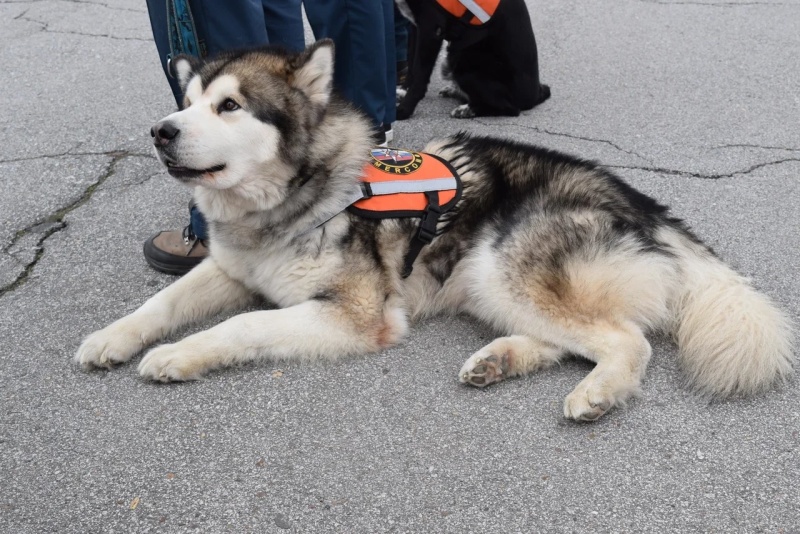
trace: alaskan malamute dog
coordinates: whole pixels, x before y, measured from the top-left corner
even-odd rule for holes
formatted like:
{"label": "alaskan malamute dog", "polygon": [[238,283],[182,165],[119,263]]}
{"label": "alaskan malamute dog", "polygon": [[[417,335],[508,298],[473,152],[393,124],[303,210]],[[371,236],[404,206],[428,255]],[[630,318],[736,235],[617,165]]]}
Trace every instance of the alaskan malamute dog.
{"label": "alaskan malamute dog", "polygon": [[203,62],[185,56],[175,59],[176,74],[186,93],[184,109],[161,120],[152,130],[158,157],[173,177],[195,188],[195,199],[210,224],[210,257],[181,279],[147,301],[139,310],[88,336],[74,358],[85,367],[108,367],[125,361],[188,323],[245,305],[258,296],[276,303],[281,308],[240,314],[212,328],[149,351],[137,367],[143,377],[166,382],[197,379],[211,369],[249,360],[334,358],[375,352],[401,341],[411,320],[439,313],[466,312],[490,324],[501,336],[466,359],[458,375],[459,381],[480,387],[542,368],[574,353],[597,364],[565,399],[564,415],[574,420],[594,420],[638,391],[652,351],[644,333],[656,330],[671,331],[680,347],[681,362],[696,391],[715,397],[755,393],[792,374],[793,356],[789,321],[784,314],[721,261],[662,206],[597,165],[534,146],[461,134],[429,143],[425,151],[445,159],[458,171],[464,187],[460,202],[440,219],[436,239],[422,250],[408,279],[401,276],[402,261],[419,222],[415,219],[368,220],[343,210],[370,154],[370,125],[359,113],[332,97],[333,46],[322,40],[300,54],[264,49],[228,54]]}

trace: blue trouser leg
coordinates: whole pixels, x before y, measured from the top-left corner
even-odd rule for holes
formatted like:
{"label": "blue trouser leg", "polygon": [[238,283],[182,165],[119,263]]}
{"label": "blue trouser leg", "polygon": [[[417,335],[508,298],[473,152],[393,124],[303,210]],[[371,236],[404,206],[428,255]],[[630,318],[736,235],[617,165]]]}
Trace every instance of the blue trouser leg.
{"label": "blue trouser leg", "polygon": [[409,31],[411,22],[403,16],[395,4],[394,9],[394,26],[395,44],[396,52],[395,57],[397,62],[407,61],[408,57]]}
{"label": "blue trouser leg", "polygon": [[304,35],[300,0],[190,0],[200,34],[206,41],[207,50],[209,55],[228,50],[273,44],[282,46],[290,50],[301,51],[304,47]]}
{"label": "blue trouser leg", "polygon": [[167,5],[165,0],[147,0],[147,6],[154,39],[161,64],[175,100],[180,108],[182,100],[182,93],[177,81],[168,75],[167,70],[167,60],[170,53],[170,46],[168,34],[167,9]]}
{"label": "blue trouser leg", "polygon": [[[190,4],[199,40],[204,46],[208,54],[212,55],[226,50],[265,45],[271,42],[295,50],[301,50],[304,46],[304,39],[300,0],[238,0],[234,1],[214,0],[191,0]],[[182,51],[171,51],[168,37],[167,0],[146,0],[154,37],[163,69],[166,75],[166,60],[171,53],[178,54]],[[179,106],[182,100],[182,94],[175,80],[167,76],[175,99]],[[275,32],[274,37],[269,31]]]}
{"label": "blue trouser leg", "polygon": [[270,43],[280,45],[292,51],[302,51],[305,47],[304,32],[301,7],[301,0],[262,0],[263,15]]}
{"label": "blue trouser leg", "polygon": [[396,65],[397,59],[395,29],[395,21],[394,17],[395,5],[393,0],[382,0],[381,3],[383,10],[384,27],[385,59],[385,113],[383,122],[390,125],[396,121],[396,86],[397,72]]}
{"label": "blue trouser leg", "polygon": [[190,224],[192,232],[199,240],[208,240],[206,220],[194,203],[190,204]]}
{"label": "blue trouser leg", "polygon": [[213,55],[223,51],[270,44],[267,32],[260,0],[240,0],[228,2],[217,0],[191,0],[190,4],[194,15],[200,39],[205,41],[208,55]]}
{"label": "blue trouser leg", "polygon": [[396,65],[395,60],[393,12],[394,6],[392,0],[305,0],[307,17],[317,39],[328,37],[333,39],[336,45],[334,83],[339,92],[368,115],[376,126],[382,123],[390,123],[394,121]]}

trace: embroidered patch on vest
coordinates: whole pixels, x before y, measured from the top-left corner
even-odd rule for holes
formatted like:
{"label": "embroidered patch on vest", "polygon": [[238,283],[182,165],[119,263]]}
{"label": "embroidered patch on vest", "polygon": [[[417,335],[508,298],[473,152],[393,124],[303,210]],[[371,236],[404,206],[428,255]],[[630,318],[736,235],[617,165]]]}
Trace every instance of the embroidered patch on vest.
{"label": "embroidered patch on vest", "polygon": [[422,156],[418,153],[400,149],[390,148],[374,148],[371,150],[372,166],[384,172],[391,173],[400,175],[414,172],[420,168],[422,164]]}

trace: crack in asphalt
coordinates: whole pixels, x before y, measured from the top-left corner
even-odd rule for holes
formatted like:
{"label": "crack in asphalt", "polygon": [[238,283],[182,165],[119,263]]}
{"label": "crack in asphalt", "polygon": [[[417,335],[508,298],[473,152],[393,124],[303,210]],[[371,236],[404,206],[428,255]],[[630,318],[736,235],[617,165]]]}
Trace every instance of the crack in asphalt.
{"label": "crack in asphalt", "polygon": [[[516,123],[509,123],[508,126],[514,126],[535,131],[539,133],[586,141],[606,144],[618,150],[627,154],[632,155],[648,162],[653,163],[651,159],[642,155],[624,148],[609,140],[585,137],[567,133],[551,131],[546,129],[533,126]],[[494,124],[485,122],[478,119],[472,119],[479,123],[488,126],[493,126]]]}
{"label": "crack in asphalt", "polygon": [[[738,175],[745,175],[764,167],[794,161],[800,161],[799,157],[783,159],[755,164],[748,168],[728,173],[710,174],[710,175],[677,169],[671,169],[660,167],[654,167],[602,164],[603,167],[611,168],[642,170],[669,175],[682,176],[689,176],[702,179],[713,180],[728,178]],[[652,159],[632,151],[625,149],[613,142],[602,139],[591,138],[560,132],[555,132],[533,126],[512,123],[508,126],[515,126],[547,134],[592,142],[597,142],[609,145],[622,152],[635,156],[652,163]],[[744,144],[728,144],[711,147],[715,149],[740,147],[781,150],[800,153],[800,149],[780,147]],[[493,124],[474,119],[481,124],[488,126]]]}
{"label": "crack in asphalt", "polygon": [[154,178],[165,175],[165,171],[159,171],[154,173],[153,173],[140,180],[125,184],[121,184],[117,186],[110,186],[106,189],[109,191],[124,191],[129,189],[132,187],[140,186],[146,183]]}
{"label": "crack in asphalt", "polygon": [[108,34],[94,34],[71,31],[62,31],[45,29],[43,30],[49,33],[60,34],[65,34],[81,36],[96,37],[114,39],[112,40],[130,41],[151,42],[154,40],[152,39],[133,37],[121,37],[115,36]]}
{"label": "crack in asphalt", "polygon": [[48,33],[73,35],[93,37],[107,38],[115,40],[130,41],[152,42],[153,38],[127,37],[121,37],[108,34],[96,34],[73,31],[54,30],[49,28],[49,23],[45,22],[25,16],[29,10],[27,10],[12,19],[14,20],[21,20],[33,23],[39,25],[41,31]]}
{"label": "crack in asphalt", "polygon": [[735,2],[706,3],[702,2],[678,1],[674,2],[657,0],[636,0],[642,3],[656,4],[663,5],[688,5],[714,7],[729,8],[733,7],[754,6],[793,6],[797,4],[764,2],[743,2],[739,3]]}
{"label": "crack in asphalt", "polygon": [[714,149],[737,148],[752,148],[768,150],[777,150],[793,152],[800,152],[800,148],[782,147],[751,144],[725,144],[712,147],[710,148]]}
{"label": "crack in asphalt", "polygon": [[0,160],[0,164],[8,163],[12,163],[24,161],[34,161],[40,159],[56,159],[66,157],[93,156],[107,156],[112,154],[125,152],[126,156],[147,158],[155,160],[157,158],[151,154],[117,150],[97,152],[72,152],[74,148],[65,152],[54,154],[45,154],[34,156],[28,156],[3,160]]}
{"label": "crack in asphalt", "polygon": [[52,235],[66,228],[68,224],[63,220],[67,215],[90,200],[96,190],[116,172],[117,165],[123,160],[137,154],[121,151],[115,151],[101,154],[112,158],[103,174],[92,184],[88,186],[80,198],[38,221],[17,232],[9,245],[0,252],[13,257],[9,252],[23,237],[29,234],[37,227],[44,225],[50,225],[41,235],[35,246],[36,252],[34,258],[24,266],[23,270],[14,281],[0,288],[0,298],[24,285],[41,259],[44,255],[44,242]]}
{"label": "crack in asphalt", "polygon": [[641,170],[669,175],[682,176],[688,176],[701,179],[714,180],[729,178],[739,175],[747,175],[761,168],[771,166],[777,165],[788,162],[800,162],[800,158],[786,158],[779,160],[766,162],[753,165],[745,169],[728,173],[712,174],[708,175],[686,171],[654,167],[629,166],[623,165],[602,165],[603,167],[625,169]]}
{"label": "crack in asphalt", "polygon": [[52,2],[57,2],[92,5],[100,6],[111,10],[124,11],[139,13],[148,13],[144,10],[135,9],[124,7],[114,6],[101,2],[96,2],[85,0],[7,0],[5,1],[0,1],[0,5],[9,4],[33,4],[47,1]]}

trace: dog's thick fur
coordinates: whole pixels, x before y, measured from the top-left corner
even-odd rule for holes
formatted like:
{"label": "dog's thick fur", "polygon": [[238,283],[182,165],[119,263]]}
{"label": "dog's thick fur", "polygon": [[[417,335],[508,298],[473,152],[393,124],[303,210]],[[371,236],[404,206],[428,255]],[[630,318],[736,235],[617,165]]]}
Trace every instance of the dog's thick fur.
{"label": "dog's thick fur", "polygon": [[212,328],[150,350],[138,366],[142,376],[158,381],[194,380],[210,370],[238,362],[268,358],[302,359],[331,358],[375,352],[399,342],[408,332],[408,320],[440,313],[467,312],[491,325],[501,336],[469,357],[458,375],[461,381],[478,387],[540,369],[571,353],[596,361],[596,366],[565,400],[564,415],[577,420],[594,420],[638,390],[652,351],[644,333],[661,329],[675,334],[685,371],[696,389],[713,397],[755,393],[790,375],[793,361],[789,322],[784,314],[721,261],[662,206],[596,165],[542,148],[461,134],[432,142],[425,150],[449,161],[457,169],[465,186],[460,202],[440,220],[438,237],[422,251],[409,278],[401,278],[402,262],[417,220],[365,220],[343,211],[315,230],[314,223],[341,209],[344,196],[357,181],[368,155],[370,126],[355,110],[331,98],[332,43],[323,40],[297,56],[269,49],[225,55],[202,64],[181,56],[175,62],[186,96],[185,109],[167,117],[153,128],[158,156],[172,175],[195,187],[195,199],[210,223],[210,257],[180,280],[148,300],[140,309],[86,338],[75,358],[84,367],[108,367],[125,361],[188,323],[248,304],[259,295],[280,308],[240,314]]}
{"label": "dog's thick fur", "polygon": [[517,116],[522,111],[531,109],[550,97],[550,88],[540,83],[537,47],[528,11],[524,0],[502,0],[490,21],[479,27],[471,27],[446,12],[433,0],[397,0],[398,7],[415,25],[409,53],[409,70],[404,94],[397,105],[397,119],[402,120],[409,118],[425,94],[443,42],[448,40],[447,59],[447,70],[454,86],[442,92],[443,96],[455,98],[463,102],[450,113],[454,118],[469,118],[477,116]]}

